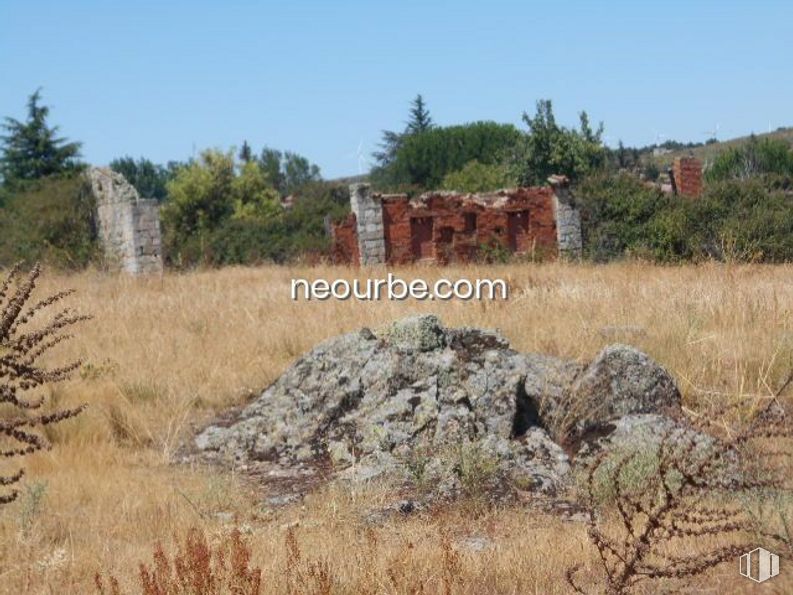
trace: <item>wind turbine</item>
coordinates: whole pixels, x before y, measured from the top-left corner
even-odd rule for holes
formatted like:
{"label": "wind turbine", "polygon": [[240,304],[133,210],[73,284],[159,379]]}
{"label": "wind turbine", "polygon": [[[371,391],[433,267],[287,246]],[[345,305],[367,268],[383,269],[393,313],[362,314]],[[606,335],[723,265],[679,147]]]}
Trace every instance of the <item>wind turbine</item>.
{"label": "wind turbine", "polygon": [[357,157],[359,175],[363,175],[365,166],[368,165],[363,148],[363,140],[364,139],[360,138],[356,151],[347,154],[348,157]]}
{"label": "wind turbine", "polygon": [[720,123],[716,122],[714,129],[709,131],[706,131],[702,134],[708,135],[708,139],[714,139],[718,140],[718,135],[720,128]]}
{"label": "wind turbine", "polygon": [[665,133],[659,132],[653,128],[653,132],[655,140],[655,145],[659,147],[662,141],[662,140],[666,138],[666,137]]}

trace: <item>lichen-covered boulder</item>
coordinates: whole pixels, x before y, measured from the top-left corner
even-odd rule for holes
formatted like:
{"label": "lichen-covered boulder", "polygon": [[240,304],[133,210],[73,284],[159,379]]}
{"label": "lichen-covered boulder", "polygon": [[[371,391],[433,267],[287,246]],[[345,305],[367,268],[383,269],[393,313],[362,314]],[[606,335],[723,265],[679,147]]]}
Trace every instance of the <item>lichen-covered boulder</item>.
{"label": "lichen-covered boulder", "polygon": [[[419,450],[426,453],[429,465],[442,462],[451,468],[459,446],[465,445],[473,455],[489,461],[486,471],[503,478],[514,472],[525,482],[547,491],[559,486],[567,470],[566,456],[539,427],[538,414],[524,392],[526,377],[532,367],[531,357],[516,353],[498,332],[469,328],[445,329],[435,316],[418,316],[396,322],[378,336],[367,329],[327,340],[294,363],[274,384],[229,423],[210,425],[195,437],[195,446],[207,458],[241,465],[263,461],[285,466],[328,461],[334,470],[366,478],[390,472],[405,472],[407,460]],[[521,440],[530,428],[536,429],[533,440]],[[536,482],[530,477],[537,468]]]}
{"label": "lichen-covered boulder", "polygon": [[664,368],[642,352],[632,347],[620,344],[606,346],[600,353],[578,377],[573,385],[571,398],[579,412],[576,428],[583,431],[632,414],[659,413],[679,413],[681,403],[681,396],[674,380]]}
{"label": "lichen-covered boulder", "polygon": [[202,459],[251,468],[276,467],[299,477],[321,468],[321,474],[358,482],[384,476],[429,489],[437,497],[482,491],[495,496],[518,491],[556,492],[571,476],[569,454],[575,454],[583,442],[568,442],[569,432],[582,437],[598,428],[602,436],[616,431],[614,441],[603,444],[621,444],[621,418],[635,414],[657,414],[679,406],[680,396],[669,374],[642,352],[620,344],[606,348],[589,366],[549,356],[517,353],[499,332],[474,328],[445,328],[436,316],[424,315],[399,320],[377,333],[364,329],[327,340],[297,360],[262,395],[228,420],[211,424],[194,437],[194,449]]}

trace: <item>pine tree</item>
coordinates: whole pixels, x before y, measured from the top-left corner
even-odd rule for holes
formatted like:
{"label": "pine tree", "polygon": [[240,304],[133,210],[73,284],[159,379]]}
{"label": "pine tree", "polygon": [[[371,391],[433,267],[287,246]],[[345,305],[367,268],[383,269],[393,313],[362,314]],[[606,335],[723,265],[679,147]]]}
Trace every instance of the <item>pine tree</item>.
{"label": "pine tree", "polygon": [[50,127],[46,122],[50,107],[39,105],[41,97],[39,89],[28,98],[28,116],[25,123],[6,116],[3,126],[8,134],[0,138],[3,142],[2,153],[0,157],[0,173],[4,186],[8,188],[23,182],[76,170],[81,166],[79,162],[81,142],[69,142],[65,139],[57,136],[58,126]]}
{"label": "pine tree", "polygon": [[421,94],[418,94],[412,103],[410,114],[410,119],[405,130],[407,134],[415,134],[423,132],[432,128],[433,124],[431,117]]}
{"label": "pine tree", "polygon": [[253,158],[252,150],[250,146],[247,141],[243,141],[243,144],[239,152],[238,158],[244,163],[250,162]]}
{"label": "pine tree", "polygon": [[382,142],[378,145],[382,150],[372,153],[380,168],[386,167],[394,161],[396,155],[406,138],[412,135],[429,130],[433,127],[432,119],[421,94],[418,94],[415,99],[411,102],[410,117],[405,129],[403,133],[387,130],[383,130],[382,135],[383,135]]}

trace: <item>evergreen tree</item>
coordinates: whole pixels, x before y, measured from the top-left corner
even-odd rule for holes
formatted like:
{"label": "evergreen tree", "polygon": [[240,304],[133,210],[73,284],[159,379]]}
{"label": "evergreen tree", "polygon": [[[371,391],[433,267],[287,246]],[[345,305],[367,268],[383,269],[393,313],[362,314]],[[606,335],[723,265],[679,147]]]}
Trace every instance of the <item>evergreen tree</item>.
{"label": "evergreen tree", "polygon": [[238,156],[241,162],[245,163],[249,163],[253,158],[252,150],[246,140],[244,140]]}
{"label": "evergreen tree", "polygon": [[427,131],[433,127],[432,119],[421,94],[418,94],[415,99],[411,102],[411,108],[409,114],[410,118],[403,133],[387,130],[383,130],[382,134],[383,136],[382,141],[379,145],[381,150],[374,152],[373,156],[377,162],[380,168],[384,168],[392,164],[405,139],[408,137],[418,133]]}
{"label": "evergreen tree", "polygon": [[0,160],[0,172],[4,186],[8,188],[28,181],[35,180],[51,175],[64,173],[78,169],[81,143],[77,142],[69,142],[65,139],[57,136],[58,126],[49,127],[46,120],[49,114],[49,107],[39,105],[41,96],[38,90],[28,98],[28,116],[25,123],[6,116],[3,126],[7,134],[1,137],[3,144]]}
{"label": "evergreen tree", "polygon": [[433,125],[432,119],[421,94],[418,94],[412,103],[410,114],[410,118],[406,128],[406,134],[417,134],[429,130]]}
{"label": "evergreen tree", "polygon": [[404,135],[394,131],[384,130],[382,132],[383,137],[381,143],[379,144],[380,150],[373,153],[372,155],[377,162],[380,168],[384,168],[392,164],[400,148]]}
{"label": "evergreen tree", "polygon": [[627,157],[628,153],[624,145],[622,140],[620,139],[618,143],[617,156],[617,164],[619,168],[626,168],[628,165],[628,159]]}
{"label": "evergreen tree", "polygon": [[110,169],[122,174],[129,183],[133,185],[142,198],[154,198],[161,202],[167,198],[167,184],[175,175],[181,164],[174,162],[169,162],[167,166],[156,164],[150,160],[142,157],[136,161],[136,160],[129,156],[117,158],[110,162]]}

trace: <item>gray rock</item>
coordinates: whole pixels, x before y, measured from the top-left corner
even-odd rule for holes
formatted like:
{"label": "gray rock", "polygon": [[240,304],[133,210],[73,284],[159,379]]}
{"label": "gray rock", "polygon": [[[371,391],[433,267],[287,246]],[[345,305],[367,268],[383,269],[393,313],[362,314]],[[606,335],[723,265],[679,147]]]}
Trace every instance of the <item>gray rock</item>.
{"label": "gray rock", "polygon": [[265,461],[285,467],[327,459],[340,476],[352,480],[369,480],[394,471],[406,475],[405,460],[421,450],[427,468],[445,469],[448,476],[439,481],[451,494],[465,488],[459,477],[451,477],[461,445],[488,463],[480,472],[484,483],[495,478],[518,476],[546,491],[558,487],[569,467],[563,453],[540,428],[534,405],[526,398],[524,386],[530,366],[528,358],[510,349],[507,341],[496,332],[473,329],[445,329],[435,316],[417,316],[398,322],[377,338],[371,331],[351,333],[324,342],[293,364],[279,379],[229,423],[210,425],[195,437],[194,445],[204,458],[239,465]]}
{"label": "gray rock", "polygon": [[392,346],[403,349],[423,351],[429,351],[444,347],[444,333],[440,320],[435,315],[417,315],[394,322],[384,335]]}
{"label": "gray rock", "polygon": [[631,414],[609,423],[597,434],[582,440],[575,456],[576,467],[588,470],[593,462],[599,461],[605,470],[613,470],[621,460],[627,460],[622,475],[628,486],[632,485],[637,489],[644,489],[656,477],[662,455],[672,461],[673,477],[681,470],[701,476],[700,467],[708,458],[713,462],[705,468],[708,482],[728,486],[742,478],[738,455],[732,451],[725,452],[717,439],[692,428],[682,422],[657,414]]}
{"label": "gray rock", "polygon": [[[194,447],[202,459],[251,468],[265,464],[280,469],[317,469],[315,477],[332,477],[357,482],[393,478],[442,499],[468,493],[508,496],[514,489],[552,495],[566,484],[570,471],[568,456],[546,431],[578,422],[583,429],[633,413],[641,413],[679,404],[679,394],[667,372],[639,351],[620,345],[608,348],[589,366],[542,355],[526,355],[515,352],[498,332],[471,328],[446,329],[436,316],[426,315],[399,320],[378,335],[366,329],[327,340],[296,361],[273,385],[232,419],[208,426],[194,438]],[[571,405],[577,399],[587,402],[583,419]]]}
{"label": "gray rock", "polygon": [[575,415],[577,411],[572,399],[574,383],[584,370],[584,366],[576,362],[543,355],[526,355],[527,372],[524,384],[525,395],[531,411],[536,411],[538,416],[542,421],[542,425],[550,431],[555,439],[562,440],[565,436],[568,427],[576,421]]}
{"label": "gray rock", "polygon": [[604,348],[594,361],[581,373],[572,388],[572,401],[578,410],[576,426],[580,432],[630,414],[676,412],[680,411],[681,396],[673,379],[665,369],[639,350],[625,345],[615,344]]}
{"label": "gray rock", "polygon": [[665,440],[671,445],[678,445],[683,446],[692,441],[701,448],[705,448],[713,444],[714,439],[665,416],[657,414],[631,414],[620,418],[607,424],[589,440],[582,440],[579,456],[593,454],[607,448],[614,452],[636,452],[642,450],[657,452],[661,444]]}

